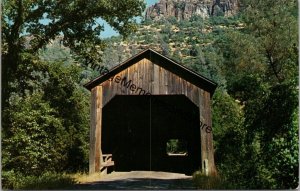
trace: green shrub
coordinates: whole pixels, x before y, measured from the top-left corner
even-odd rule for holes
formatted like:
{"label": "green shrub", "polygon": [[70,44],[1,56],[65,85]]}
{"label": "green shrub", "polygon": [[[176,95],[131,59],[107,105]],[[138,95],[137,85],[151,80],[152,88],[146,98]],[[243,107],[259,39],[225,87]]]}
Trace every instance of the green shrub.
{"label": "green shrub", "polygon": [[16,187],[17,187],[16,184],[18,179],[16,174],[12,171],[2,171],[1,175],[1,179],[2,187],[5,189],[12,189]]}
{"label": "green shrub", "polygon": [[194,183],[198,190],[199,189],[227,189],[232,187],[227,183],[226,183],[224,179],[219,176],[208,176],[204,174],[201,172],[198,171],[193,174],[193,179]]}
{"label": "green shrub", "polygon": [[66,174],[63,174],[48,172],[45,173],[40,176],[25,176],[21,174],[11,171],[5,172],[6,171],[2,172],[2,187],[5,189],[15,189],[34,190],[38,190],[42,189],[46,190],[55,189],[70,189],[77,182],[72,177]]}

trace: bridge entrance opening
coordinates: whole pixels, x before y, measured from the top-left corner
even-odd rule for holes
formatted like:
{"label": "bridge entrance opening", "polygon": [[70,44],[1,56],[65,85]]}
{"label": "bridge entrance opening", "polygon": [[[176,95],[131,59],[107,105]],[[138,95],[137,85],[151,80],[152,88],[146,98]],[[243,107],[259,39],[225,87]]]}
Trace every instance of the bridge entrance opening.
{"label": "bridge entrance opening", "polygon": [[174,172],[190,174],[199,169],[201,165],[201,146],[199,122],[199,108],[194,104],[184,95],[153,95],[149,96],[131,95],[117,95],[103,108],[102,149],[102,153],[110,153],[112,154],[116,171],[131,171],[135,170],[158,171]]}

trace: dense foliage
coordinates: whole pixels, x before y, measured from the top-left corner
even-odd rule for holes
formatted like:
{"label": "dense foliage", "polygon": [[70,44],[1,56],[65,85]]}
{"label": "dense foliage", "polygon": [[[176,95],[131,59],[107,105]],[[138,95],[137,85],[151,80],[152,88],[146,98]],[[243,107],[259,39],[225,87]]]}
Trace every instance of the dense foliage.
{"label": "dense foliage", "polygon": [[[35,177],[46,172],[84,171],[87,167],[88,126],[89,122],[88,93],[80,85],[95,76],[97,72],[90,68],[91,64],[100,64],[109,68],[121,62],[145,48],[150,47],[220,84],[213,98],[213,131],[216,163],[220,178],[206,177],[198,173],[193,177],[206,188],[259,189],[279,189],[296,188],[299,182],[298,139],[298,53],[297,2],[281,0],[275,1],[243,0],[241,13],[232,17],[215,16],[205,19],[195,15],[188,20],[178,21],[173,17],[153,21],[149,20],[142,21],[135,33],[128,33],[134,29],[132,17],[139,15],[144,7],[141,1],[71,1],[4,1],[3,28],[3,95],[4,105],[2,109],[2,168],[7,187],[21,188],[28,187],[9,184],[17,177]],[[102,27],[96,23],[99,17],[104,19],[124,35],[103,40],[98,37]],[[169,146],[171,151],[178,144],[172,141]],[[44,24],[39,21],[44,18],[48,19],[49,24]]]}
{"label": "dense foliage", "polygon": [[88,106],[89,101],[87,93],[79,86],[80,74],[80,70],[78,66],[71,65],[67,66],[62,63],[44,63],[31,56],[23,59],[21,71],[28,74],[21,82],[15,82],[16,85],[22,85],[26,90],[23,96],[18,92],[13,92],[10,97],[9,101],[10,107],[4,110],[3,114],[9,124],[9,128],[2,128],[3,136],[3,169],[8,170],[12,169],[18,172],[35,175],[45,171],[77,170],[82,169],[86,166],[87,156],[89,111]]}

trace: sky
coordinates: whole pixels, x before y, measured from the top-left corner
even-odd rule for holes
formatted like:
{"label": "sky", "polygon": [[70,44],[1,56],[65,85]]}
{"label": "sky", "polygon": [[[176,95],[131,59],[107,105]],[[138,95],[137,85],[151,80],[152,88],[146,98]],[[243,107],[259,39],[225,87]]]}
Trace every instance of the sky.
{"label": "sky", "polygon": [[[107,38],[113,36],[117,36],[118,34],[117,32],[112,29],[114,28],[112,28],[103,20],[99,20],[99,24],[100,23],[104,25],[104,30],[101,34],[100,36],[103,38]],[[156,3],[157,2],[159,1],[157,0],[146,0],[146,7],[150,6]]]}

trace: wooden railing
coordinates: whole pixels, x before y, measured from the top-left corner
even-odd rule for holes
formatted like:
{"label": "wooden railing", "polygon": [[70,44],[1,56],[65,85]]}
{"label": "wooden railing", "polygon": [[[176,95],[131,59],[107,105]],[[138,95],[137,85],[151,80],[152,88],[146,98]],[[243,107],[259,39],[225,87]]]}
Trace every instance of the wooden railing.
{"label": "wooden railing", "polygon": [[112,159],[112,154],[103,154],[102,156],[100,168],[100,172],[103,173],[107,174],[107,171],[108,167],[114,166],[114,161]]}

